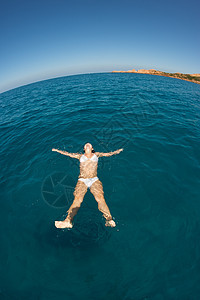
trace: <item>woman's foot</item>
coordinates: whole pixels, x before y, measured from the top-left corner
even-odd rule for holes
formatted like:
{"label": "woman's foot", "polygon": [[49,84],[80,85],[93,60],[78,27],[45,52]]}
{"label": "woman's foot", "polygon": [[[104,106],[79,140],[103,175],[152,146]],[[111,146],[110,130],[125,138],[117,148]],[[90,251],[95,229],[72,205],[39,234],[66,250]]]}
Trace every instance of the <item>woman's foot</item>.
{"label": "woman's foot", "polygon": [[106,220],[105,226],[115,227],[116,225],[115,221],[113,220],[108,220],[110,221]]}
{"label": "woman's foot", "polygon": [[55,226],[58,228],[72,228],[73,226],[72,222],[69,220],[67,219],[63,221],[55,221]]}

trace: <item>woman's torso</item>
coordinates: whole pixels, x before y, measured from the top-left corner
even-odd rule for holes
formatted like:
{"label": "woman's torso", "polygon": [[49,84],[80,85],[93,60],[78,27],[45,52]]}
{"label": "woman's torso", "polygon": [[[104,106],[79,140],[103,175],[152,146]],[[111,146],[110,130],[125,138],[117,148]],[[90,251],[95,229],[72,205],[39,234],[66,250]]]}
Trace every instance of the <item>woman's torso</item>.
{"label": "woman's torso", "polygon": [[79,178],[92,178],[97,176],[98,156],[97,158],[96,154],[93,154],[92,157],[89,158],[87,157],[83,154],[80,159],[80,171]]}

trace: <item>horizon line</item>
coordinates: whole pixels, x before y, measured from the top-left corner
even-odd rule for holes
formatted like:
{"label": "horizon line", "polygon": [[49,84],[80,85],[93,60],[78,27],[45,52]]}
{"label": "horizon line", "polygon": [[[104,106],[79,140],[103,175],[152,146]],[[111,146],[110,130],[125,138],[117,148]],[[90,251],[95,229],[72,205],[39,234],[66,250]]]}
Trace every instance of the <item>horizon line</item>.
{"label": "horizon line", "polygon": [[[14,87],[10,89],[7,89],[1,92],[0,91],[0,95],[7,92],[23,87],[33,84],[45,81],[52,80],[58,78],[74,76],[80,75],[95,74],[113,73],[115,73],[115,71],[105,71],[103,72],[93,72],[79,73],[63,75],[59,75],[55,77],[52,77],[40,80],[36,80],[32,82],[27,83]],[[116,73],[121,72],[132,74],[141,74],[143,73],[137,73],[137,71],[134,73],[133,71],[133,73],[125,71],[116,71]],[[187,73],[182,73],[180,74],[186,74],[191,75],[193,74]],[[143,69],[146,70],[153,70],[151,69]],[[148,75],[150,74],[145,74]],[[134,70],[133,68],[132,70]],[[154,70],[156,70],[155,68]],[[176,73],[178,73],[177,71]]]}
{"label": "horizon line", "polygon": [[4,93],[8,92],[12,90],[17,89],[21,87],[23,87],[33,84],[45,81],[52,80],[58,78],[67,77],[80,75],[95,74],[112,73],[112,71],[107,71],[105,72],[93,72],[79,73],[64,75],[59,76],[61,75],[59,75],[55,77],[45,78],[47,79],[38,80],[28,83],[23,84],[7,90],[0,92],[0,95]]}

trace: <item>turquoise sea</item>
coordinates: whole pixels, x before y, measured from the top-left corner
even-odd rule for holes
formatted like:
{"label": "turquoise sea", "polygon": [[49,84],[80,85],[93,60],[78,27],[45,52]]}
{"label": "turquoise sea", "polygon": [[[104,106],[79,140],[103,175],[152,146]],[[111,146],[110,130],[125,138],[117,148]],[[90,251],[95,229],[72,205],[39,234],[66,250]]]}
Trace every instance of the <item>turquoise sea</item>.
{"label": "turquoise sea", "polygon": [[[176,79],[143,74],[96,73],[63,77],[30,84],[0,94],[1,142],[0,152],[1,168],[0,186],[1,190],[0,210],[1,228],[0,259],[1,263],[0,282],[0,299],[58,300],[83,300],[87,299],[104,300],[200,300],[200,85]],[[89,189],[78,213],[74,219],[74,227],[70,229],[57,229],[54,225],[54,220],[63,220],[69,207],[73,200],[73,191],[77,181],[79,172],[79,161],[51,151],[52,148],[74,152],[83,152],[83,147],[86,142],[91,143],[96,151],[109,152],[121,148],[125,150],[118,155],[99,159],[98,176],[103,183],[105,198],[117,226],[113,228],[107,227],[95,200]]]}

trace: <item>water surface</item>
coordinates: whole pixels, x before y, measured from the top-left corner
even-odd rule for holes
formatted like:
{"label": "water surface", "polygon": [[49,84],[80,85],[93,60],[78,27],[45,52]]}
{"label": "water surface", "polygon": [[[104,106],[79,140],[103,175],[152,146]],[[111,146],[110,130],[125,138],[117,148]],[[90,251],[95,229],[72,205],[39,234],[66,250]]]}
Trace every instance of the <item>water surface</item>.
{"label": "water surface", "polygon": [[[1,165],[1,206],[0,211],[1,225],[1,299],[110,299],[139,300],[143,299],[160,300],[165,299],[198,300],[200,293],[200,169],[200,85],[172,78],[142,74],[125,74],[101,73],[70,76],[39,82],[8,91],[0,95],[1,139],[0,155]],[[82,152],[83,146],[86,142],[90,142],[96,151],[108,152],[121,148],[125,150],[118,155],[99,159],[98,176],[103,184],[106,201],[117,225],[114,229],[105,227],[105,221],[98,210],[96,201],[88,190],[81,207],[74,220],[74,226],[72,230],[55,228],[54,221],[65,219],[66,212],[73,200],[73,192],[79,173],[79,161],[51,151],[52,148],[74,152]]]}

